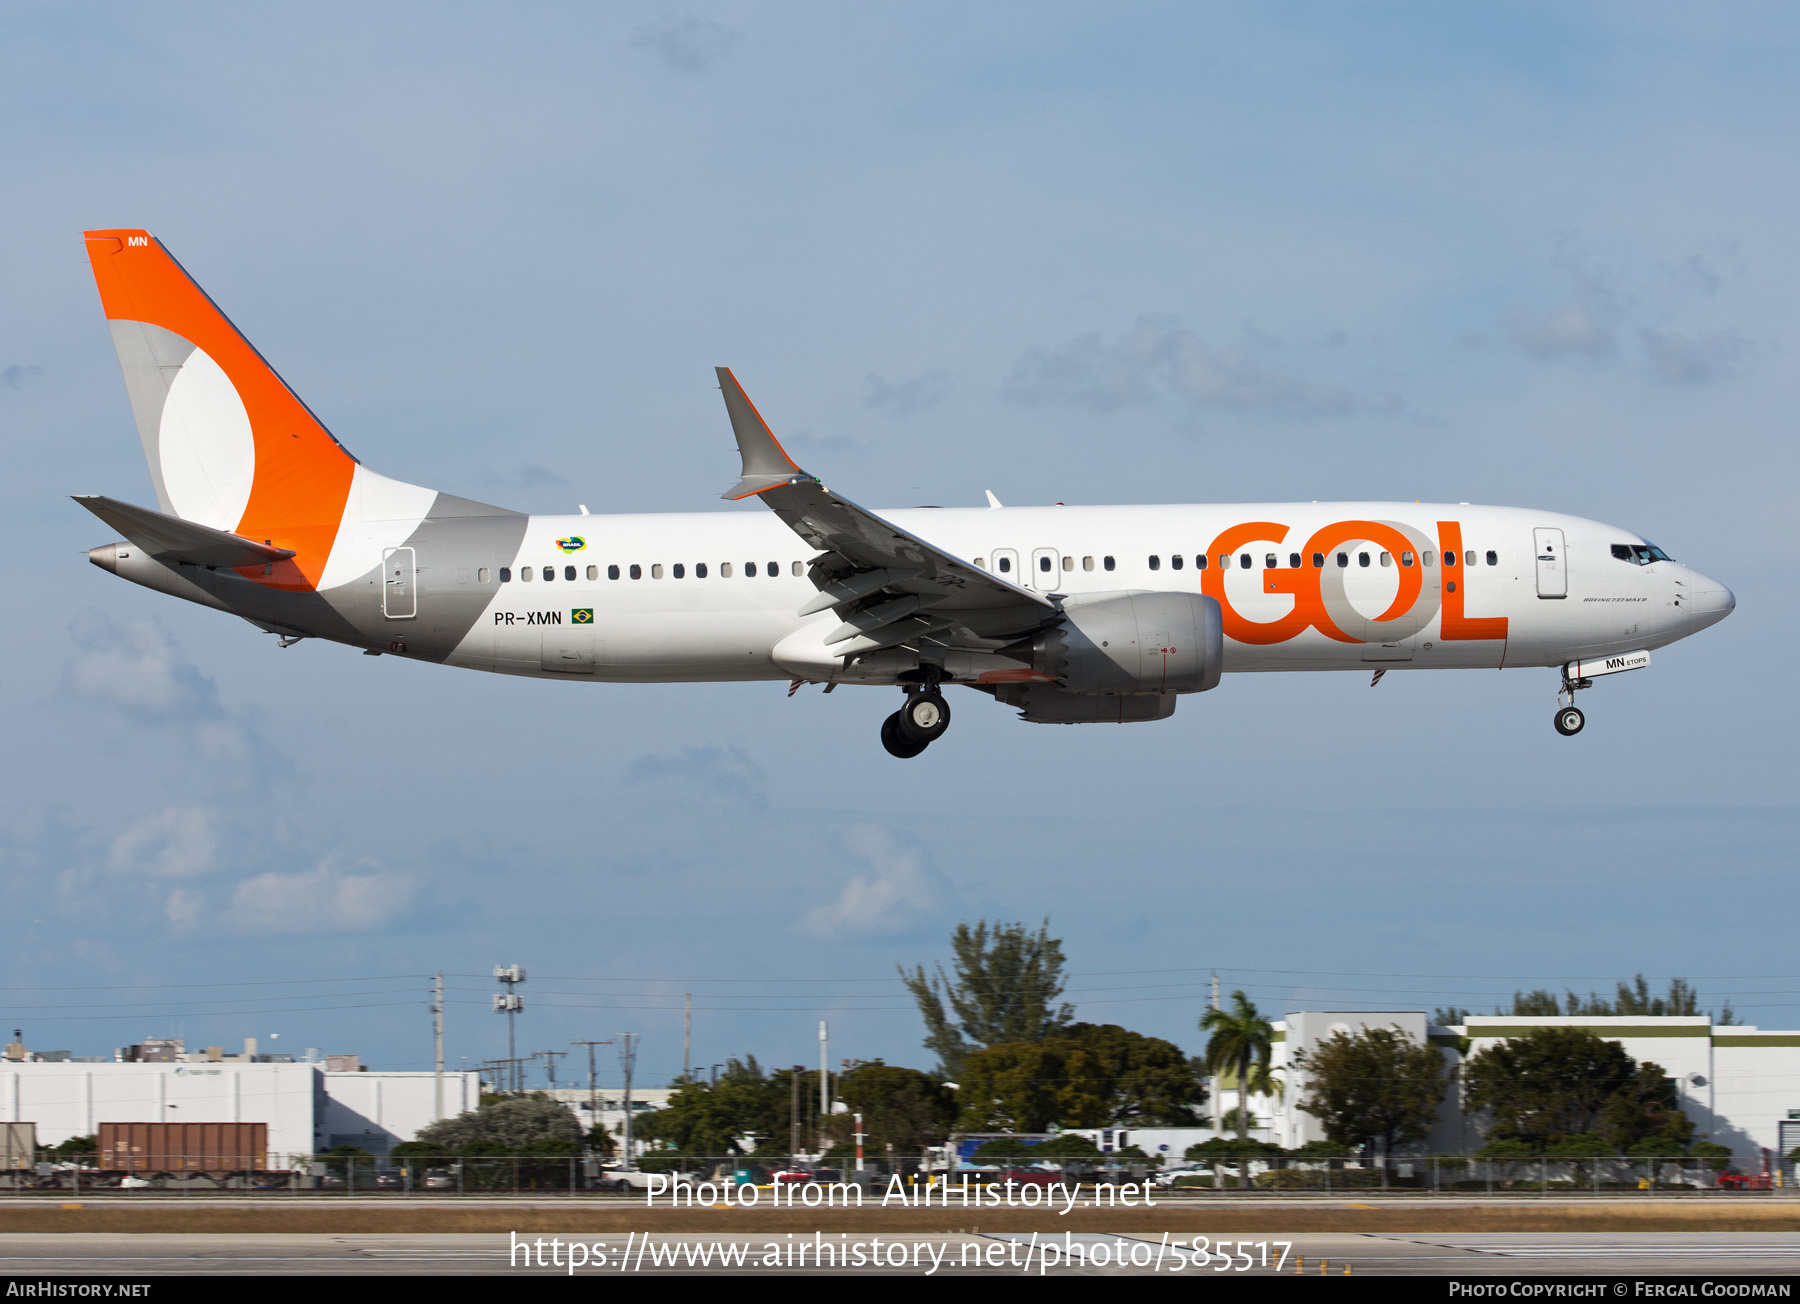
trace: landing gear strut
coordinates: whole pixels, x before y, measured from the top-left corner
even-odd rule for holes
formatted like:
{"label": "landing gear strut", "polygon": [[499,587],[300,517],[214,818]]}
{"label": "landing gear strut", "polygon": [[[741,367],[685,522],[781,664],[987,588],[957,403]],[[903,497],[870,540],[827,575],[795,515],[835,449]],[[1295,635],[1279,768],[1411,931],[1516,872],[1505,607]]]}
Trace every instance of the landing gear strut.
{"label": "landing gear strut", "polygon": [[1592,680],[1587,678],[1571,679],[1565,669],[1558,695],[1558,707],[1553,717],[1554,726],[1557,732],[1566,737],[1578,734],[1585,725],[1585,714],[1573,704],[1576,690],[1592,687]]}
{"label": "landing gear strut", "polygon": [[950,720],[950,707],[935,684],[908,687],[906,700],[901,709],[883,720],[881,738],[884,747],[890,754],[903,759],[915,757],[947,730]]}

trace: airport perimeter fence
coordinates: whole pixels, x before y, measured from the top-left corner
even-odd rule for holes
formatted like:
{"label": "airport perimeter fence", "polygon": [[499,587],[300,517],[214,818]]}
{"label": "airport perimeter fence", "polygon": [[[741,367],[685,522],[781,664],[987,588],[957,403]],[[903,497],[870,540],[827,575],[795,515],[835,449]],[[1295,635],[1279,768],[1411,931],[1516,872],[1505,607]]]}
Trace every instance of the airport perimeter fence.
{"label": "airport perimeter fence", "polygon": [[1750,1171],[1691,1156],[1479,1159],[1457,1155],[1354,1160],[1278,1156],[1235,1159],[1067,1163],[1066,1167],[943,1167],[941,1159],[868,1159],[860,1173],[801,1159],[648,1154],[634,1173],[582,1155],[354,1155],[266,1156],[262,1167],[213,1156],[160,1156],[118,1171],[99,1168],[96,1155],[40,1152],[33,1163],[0,1171],[0,1197],[57,1194],[94,1198],[148,1195],[315,1196],[618,1196],[680,1200],[702,1193],[727,1200],[746,1187],[774,1193],[761,1201],[801,1205],[821,1202],[817,1187],[860,1185],[862,1203],[879,1204],[895,1182],[914,1201],[922,1188],[938,1201],[963,1202],[971,1190],[1001,1185],[1009,1202],[1032,1202],[1026,1188],[1056,1185],[1102,1188],[1131,1185],[1157,1199],[1333,1195],[1619,1196],[1623,1194],[1792,1196],[1799,1193],[1791,1173]]}

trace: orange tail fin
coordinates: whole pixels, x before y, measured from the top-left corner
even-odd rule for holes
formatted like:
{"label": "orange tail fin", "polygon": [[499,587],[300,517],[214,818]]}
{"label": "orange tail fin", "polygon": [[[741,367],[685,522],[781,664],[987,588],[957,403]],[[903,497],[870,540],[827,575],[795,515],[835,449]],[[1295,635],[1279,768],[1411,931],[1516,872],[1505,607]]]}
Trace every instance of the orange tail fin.
{"label": "orange tail fin", "polygon": [[356,462],[159,242],[143,230],[86,231],[86,246],[163,512],[295,552],[293,560],[277,566],[268,582],[283,587],[312,588],[323,572],[345,508]]}

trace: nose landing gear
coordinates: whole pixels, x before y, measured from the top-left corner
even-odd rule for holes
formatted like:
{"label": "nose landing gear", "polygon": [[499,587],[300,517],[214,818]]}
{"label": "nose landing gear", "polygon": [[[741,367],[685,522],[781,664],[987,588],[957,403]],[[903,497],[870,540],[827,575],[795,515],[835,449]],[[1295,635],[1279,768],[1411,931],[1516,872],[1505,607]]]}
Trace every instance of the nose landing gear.
{"label": "nose landing gear", "polygon": [[918,755],[947,730],[950,720],[950,708],[935,685],[908,688],[906,700],[901,709],[884,720],[881,729],[881,740],[885,749],[896,758],[909,759]]}
{"label": "nose landing gear", "polygon": [[1558,707],[1553,717],[1553,724],[1559,734],[1566,737],[1578,734],[1585,725],[1585,715],[1574,703],[1574,696],[1577,690],[1592,687],[1592,680],[1588,678],[1571,678],[1565,668],[1558,694]]}

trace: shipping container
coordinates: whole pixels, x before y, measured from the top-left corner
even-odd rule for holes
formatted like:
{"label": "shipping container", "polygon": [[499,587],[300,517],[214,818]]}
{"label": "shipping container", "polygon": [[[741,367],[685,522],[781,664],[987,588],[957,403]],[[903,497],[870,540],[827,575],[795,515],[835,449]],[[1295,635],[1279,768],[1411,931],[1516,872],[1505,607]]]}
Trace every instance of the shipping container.
{"label": "shipping container", "polygon": [[31,1167],[35,1159],[35,1122],[0,1122],[0,1169],[11,1170]]}
{"label": "shipping container", "polygon": [[100,1168],[107,1171],[142,1172],[230,1172],[264,1170],[267,1166],[267,1123],[100,1123],[98,1133]]}

